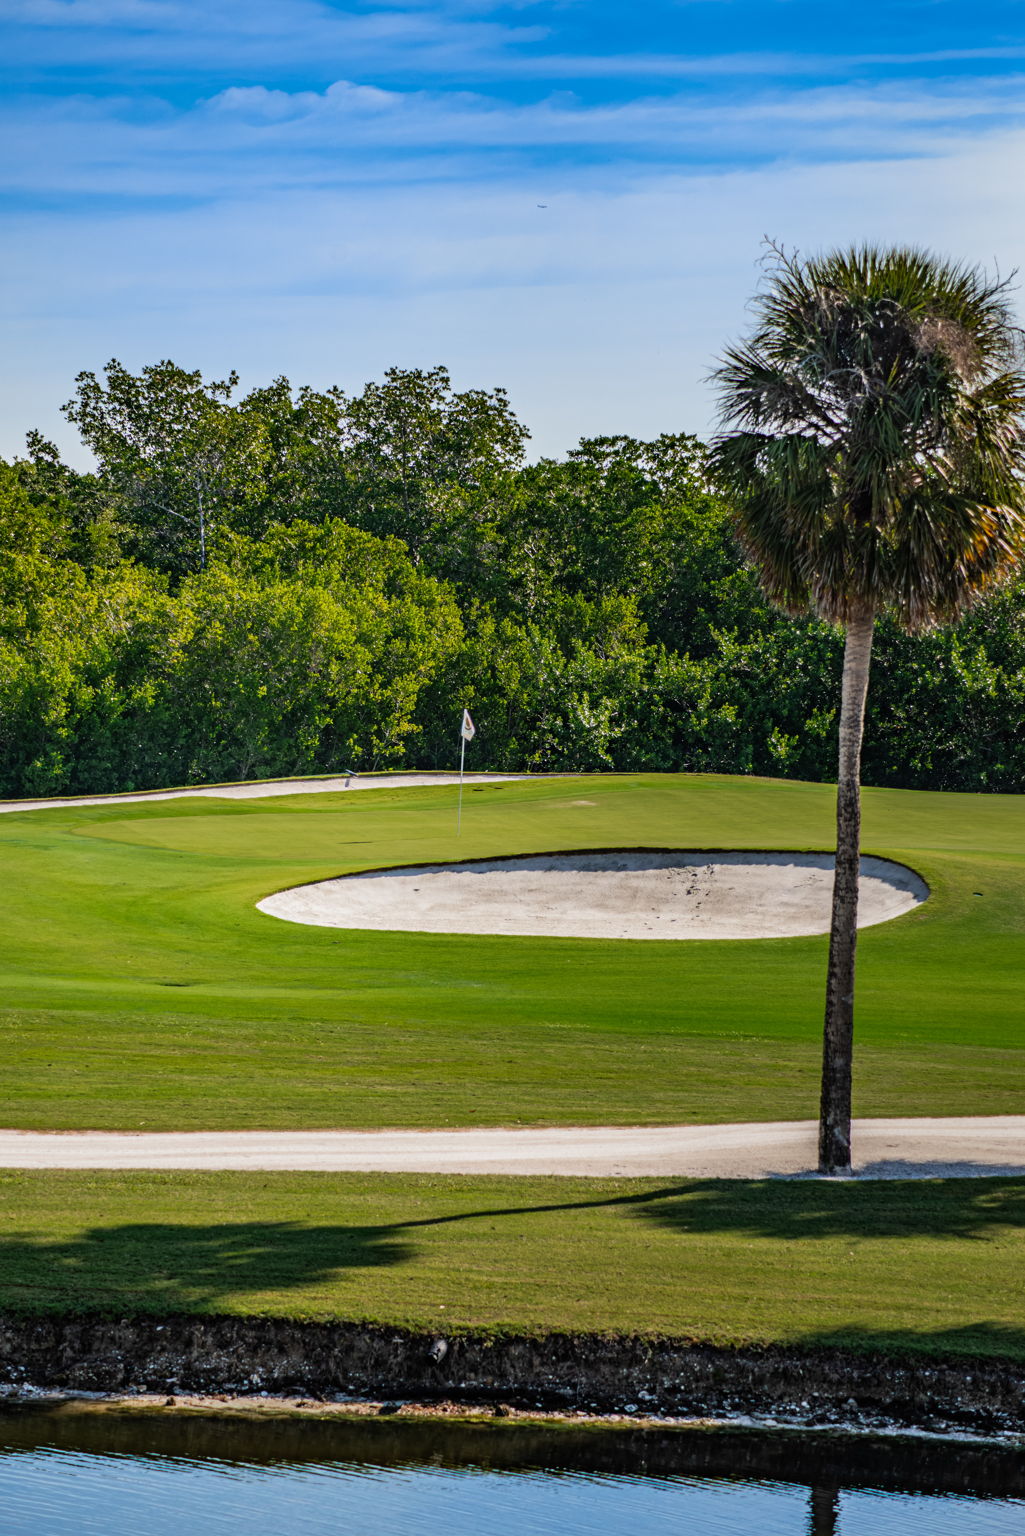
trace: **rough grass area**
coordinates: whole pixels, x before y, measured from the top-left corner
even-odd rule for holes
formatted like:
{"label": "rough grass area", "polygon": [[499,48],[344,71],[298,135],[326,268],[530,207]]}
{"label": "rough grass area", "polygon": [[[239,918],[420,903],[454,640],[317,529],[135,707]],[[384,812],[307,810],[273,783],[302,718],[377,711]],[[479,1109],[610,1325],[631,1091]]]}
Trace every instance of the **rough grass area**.
{"label": "rough grass area", "polygon": [[35,1311],[192,1312],[374,1321],[442,1329],[623,1331],[732,1344],[759,1342],[1025,1357],[1025,1179],[865,1184],[703,1182],[309,1174],[31,1173],[0,1173],[0,1308]]}
{"label": "rough grass area", "polygon": [[[467,791],[461,839],[455,839],[455,790],[429,787],[237,802],[198,800],[16,813],[0,817],[0,1046],[5,1064],[1,1123],[21,1128],[306,1128],[524,1123],[666,1123],[815,1116],[826,940],[639,942],[366,933],[295,926],[256,912],[255,901],[272,890],[349,871],[401,863],[599,847],[829,849],[834,795],[828,786],[709,776],[635,776],[499,784]],[[932,898],[914,913],[861,934],[855,1112],[868,1116],[1025,1112],[1025,797],[866,791],[864,849],[916,867],[932,885]]]}

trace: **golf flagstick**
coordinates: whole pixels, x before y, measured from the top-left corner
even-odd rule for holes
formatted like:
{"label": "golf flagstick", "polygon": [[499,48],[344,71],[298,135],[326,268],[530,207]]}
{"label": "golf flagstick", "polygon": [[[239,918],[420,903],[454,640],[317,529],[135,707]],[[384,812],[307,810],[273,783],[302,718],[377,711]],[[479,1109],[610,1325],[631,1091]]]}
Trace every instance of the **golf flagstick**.
{"label": "golf flagstick", "polygon": [[460,732],[461,742],[460,773],[457,818],[457,836],[461,836],[461,817],[466,743],[474,738],[476,729],[468,711],[464,708]]}

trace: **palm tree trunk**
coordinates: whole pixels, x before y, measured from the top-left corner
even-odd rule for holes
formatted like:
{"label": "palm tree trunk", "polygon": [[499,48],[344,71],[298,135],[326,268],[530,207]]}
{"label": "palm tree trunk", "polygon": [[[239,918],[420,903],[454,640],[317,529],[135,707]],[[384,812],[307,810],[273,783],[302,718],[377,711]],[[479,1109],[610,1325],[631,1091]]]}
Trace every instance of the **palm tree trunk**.
{"label": "palm tree trunk", "polygon": [[860,763],[874,627],[874,611],[868,609],[850,618],[846,628],[839,741],[836,848],[827,982],[819,1136],[819,1172],[827,1175],[850,1174],[851,1098],[855,971],[860,853]]}

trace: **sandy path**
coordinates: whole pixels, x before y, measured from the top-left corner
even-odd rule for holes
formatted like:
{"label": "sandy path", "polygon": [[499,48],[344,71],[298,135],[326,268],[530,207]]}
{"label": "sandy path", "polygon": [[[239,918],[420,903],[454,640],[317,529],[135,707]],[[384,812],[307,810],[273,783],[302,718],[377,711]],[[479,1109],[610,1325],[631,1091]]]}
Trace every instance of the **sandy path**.
{"label": "sandy path", "polygon": [[[0,801],[0,814],[49,808],[67,808],[167,800],[192,797],[206,797],[226,799],[248,799],[283,795],[388,788],[402,788],[458,784],[458,772],[336,776],[329,778],[281,779],[212,786],[188,787],[130,793],[80,797]],[[535,776],[523,774],[466,773],[466,784],[519,780]]]}
{"label": "sandy path", "polygon": [[[289,922],[353,929],[645,940],[778,938],[816,935],[829,932],[834,856],[823,853],[596,851],[549,854],[372,871],[294,887],[271,895],[257,903],[261,911]],[[928,885],[912,870],[888,860],[866,856],[861,861],[859,928],[889,921],[928,899]]]}
{"label": "sandy path", "polygon": [[[809,1121],[733,1125],[603,1128],[488,1128],[435,1131],[378,1131],[141,1133],[0,1131],[0,1166],[10,1168],[380,1171],[480,1174],[742,1178],[808,1175],[816,1168],[816,1124]],[[917,1178],[1025,1174],[1025,1115],[938,1119],[861,1120],[855,1124],[855,1168],[862,1178]]]}

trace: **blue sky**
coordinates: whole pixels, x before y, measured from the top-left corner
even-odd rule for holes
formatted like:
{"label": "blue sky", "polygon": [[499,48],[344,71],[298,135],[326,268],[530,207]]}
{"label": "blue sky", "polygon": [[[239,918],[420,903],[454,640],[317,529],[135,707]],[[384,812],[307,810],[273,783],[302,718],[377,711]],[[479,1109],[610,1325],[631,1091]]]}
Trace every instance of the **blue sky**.
{"label": "blue sky", "polygon": [[709,429],[712,408],[705,377],[725,339],[742,331],[764,234],[806,251],[861,238],[917,241],[1009,271],[1020,262],[1025,236],[1020,185],[1025,142],[1025,6],[1022,1],[868,0],[860,5],[796,0],[528,0],[502,5],[483,0],[365,0],[0,0],[3,155],[4,379],[0,396],[0,453],[16,453],[33,424],[71,444],[57,412],[80,368],[98,369],[113,354],[133,368],[165,356],[219,376],[235,365],[250,385],[284,372],[294,381],[356,389],[390,365],[449,364],[459,385],[506,385],[540,452],[561,452],[584,433]]}

